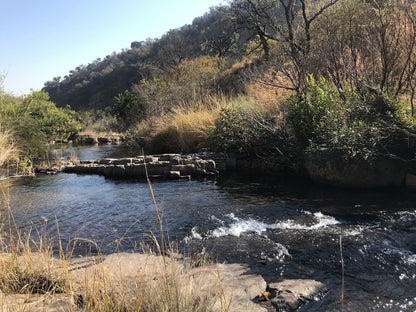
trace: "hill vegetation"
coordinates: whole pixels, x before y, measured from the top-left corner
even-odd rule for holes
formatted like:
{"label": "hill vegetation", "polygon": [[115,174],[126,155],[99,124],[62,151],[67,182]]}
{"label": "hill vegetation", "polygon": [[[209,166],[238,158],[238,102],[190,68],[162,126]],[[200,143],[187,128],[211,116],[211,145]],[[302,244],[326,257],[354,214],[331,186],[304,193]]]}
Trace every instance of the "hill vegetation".
{"label": "hill vegetation", "polygon": [[217,56],[222,59],[233,62],[243,55],[245,43],[251,34],[247,31],[235,32],[230,16],[230,9],[226,6],[213,8],[202,17],[195,18],[191,25],[186,25],[178,29],[171,30],[159,39],[148,39],[144,41],[135,41],[131,43],[131,48],[118,53],[114,52],[103,59],[98,59],[87,65],[81,65],[70,71],[69,75],[62,78],[56,77],[45,83],[43,90],[49,93],[52,100],[59,106],[69,105],[74,109],[80,110],[101,109],[112,106],[114,102],[114,97],[137,84],[147,83],[166,75],[170,75],[173,69],[184,61],[189,61],[202,56]]}

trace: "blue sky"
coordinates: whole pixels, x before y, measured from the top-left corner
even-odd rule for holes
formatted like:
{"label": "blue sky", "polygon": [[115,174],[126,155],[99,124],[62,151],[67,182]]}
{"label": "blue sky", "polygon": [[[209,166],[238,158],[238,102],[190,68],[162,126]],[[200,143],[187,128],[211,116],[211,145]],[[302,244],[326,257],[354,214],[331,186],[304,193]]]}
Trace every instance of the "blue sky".
{"label": "blue sky", "polygon": [[129,48],[132,41],[141,41],[150,38],[158,38],[169,30],[191,23],[194,18],[203,15],[210,7],[225,3],[225,0],[0,0],[0,75],[4,77],[3,87],[5,91],[17,95],[28,94],[31,89],[40,90],[45,82],[57,76],[64,76],[77,66],[82,64],[86,65],[99,57],[103,58],[113,52],[119,52],[124,48]]}

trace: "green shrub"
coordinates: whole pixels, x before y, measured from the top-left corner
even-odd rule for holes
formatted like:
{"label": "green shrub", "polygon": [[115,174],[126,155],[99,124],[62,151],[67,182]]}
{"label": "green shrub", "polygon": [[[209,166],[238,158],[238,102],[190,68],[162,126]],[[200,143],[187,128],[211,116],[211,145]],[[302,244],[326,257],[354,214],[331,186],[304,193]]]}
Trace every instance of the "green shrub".
{"label": "green shrub", "polygon": [[317,84],[311,76],[308,80],[307,97],[301,98],[297,95],[290,96],[286,103],[290,108],[287,116],[290,128],[299,148],[304,149],[312,145],[319,145],[327,142],[337,129],[340,119],[342,119],[342,114],[339,108],[339,104],[340,100],[336,90],[331,89],[324,78]]}
{"label": "green shrub", "polygon": [[271,121],[266,119],[253,111],[239,107],[227,107],[221,109],[218,119],[215,122],[215,127],[208,132],[208,141],[210,148],[217,152],[236,152],[245,153],[253,155],[262,153],[271,148],[275,139],[275,128]]}
{"label": "green shrub", "polygon": [[415,121],[411,114],[410,108],[400,101],[376,90],[366,87],[359,89],[346,89],[341,97],[339,92],[330,86],[323,79],[317,84],[311,76],[308,81],[307,93],[305,97],[292,96],[287,100],[288,110],[288,121],[290,130],[297,144],[298,149],[302,152],[306,150],[324,147],[332,149],[343,149],[345,157],[360,157],[365,159],[378,153],[390,153],[389,147],[396,144],[397,140],[403,137],[403,128],[410,132],[415,126]]}
{"label": "green shrub", "polygon": [[127,130],[147,117],[149,105],[144,97],[137,93],[132,93],[127,90],[123,91],[125,92],[119,94],[115,99],[116,103],[113,108],[114,113],[117,119],[118,127],[119,125],[120,130],[125,131]]}
{"label": "green shrub", "polygon": [[79,114],[67,108],[57,108],[49,99],[47,92],[31,92],[33,93],[23,98],[11,98],[0,105],[0,113],[4,127],[12,131],[14,138],[19,149],[24,156],[32,157],[36,157],[43,154],[45,149],[45,143],[52,141],[64,142],[68,140],[83,128],[82,124],[80,120]]}

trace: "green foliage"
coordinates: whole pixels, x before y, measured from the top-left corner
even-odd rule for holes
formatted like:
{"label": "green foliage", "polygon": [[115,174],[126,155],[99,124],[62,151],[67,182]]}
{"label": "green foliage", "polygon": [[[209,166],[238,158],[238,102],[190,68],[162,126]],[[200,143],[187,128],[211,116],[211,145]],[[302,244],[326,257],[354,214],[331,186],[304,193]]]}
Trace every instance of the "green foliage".
{"label": "green foliage", "polygon": [[252,111],[239,107],[222,108],[218,118],[215,122],[215,128],[208,131],[208,141],[210,146],[214,151],[221,152],[239,152],[254,155],[260,154],[271,148],[275,139],[275,134],[271,122],[266,120],[261,116]]}
{"label": "green foliage", "polygon": [[34,169],[32,161],[28,157],[24,156],[23,157],[17,158],[16,161],[16,170],[17,174],[22,175],[30,175],[34,173]]}
{"label": "green foliage", "polygon": [[137,123],[146,118],[148,111],[148,103],[144,97],[137,93],[132,93],[127,90],[115,97],[116,103],[113,109],[115,115],[118,121],[118,125],[120,126],[121,130],[126,131]]}
{"label": "green foliage", "polygon": [[68,108],[58,108],[50,101],[47,93],[33,91],[31,94],[21,99],[15,99],[3,103],[0,107],[0,113],[5,127],[13,132],[17,144],[22,153],[29,157],[35,157],[43,154],[46,142],[53,141],[65,142],[83,128],[78,114]]}
{"label": "green foliage", "polygon": [[378,153],[391,153],[390,146],[396,144],[395,140],[403,138],[403,129],[415,129],[415,119],[411,115],[411,111],[405,103],[381,93],[367,87],[360,89],[346,89],[342,97],[338,94],[337,90],[329,86],[323,78],[318,84],[311,77],[308,81],[307,95],[303,98],[292,96],[286,101],[289,106],[288,119],[290,129],[300,151],[324,147],[332,149],[342,149],[346,157],[360,157],[366,159]]}
{"label": "green foliage", "polygon": [[290,107],[288,114],[288,119],[292,132],[298,143],[299,147],[303,149],[311,144],[322,144],[326,142],[337,126],[340,112],[337,107],[340,100],[337,92],[329,87],[327,81],[323,79],[317,84],[312,76],[308,80],[307,97],[301,98],[297,95],[292,96],[287,100]]}

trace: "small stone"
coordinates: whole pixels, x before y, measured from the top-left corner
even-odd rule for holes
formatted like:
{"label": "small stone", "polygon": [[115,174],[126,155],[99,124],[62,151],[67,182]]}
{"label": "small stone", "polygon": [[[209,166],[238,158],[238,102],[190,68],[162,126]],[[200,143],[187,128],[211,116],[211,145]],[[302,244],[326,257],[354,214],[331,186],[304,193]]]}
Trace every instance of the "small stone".
{"label": "small stone", "polygon": [[209,172],[216,172],[216,165],[214,161],[212,160],[207,160],[205,166],[206,171]]}

